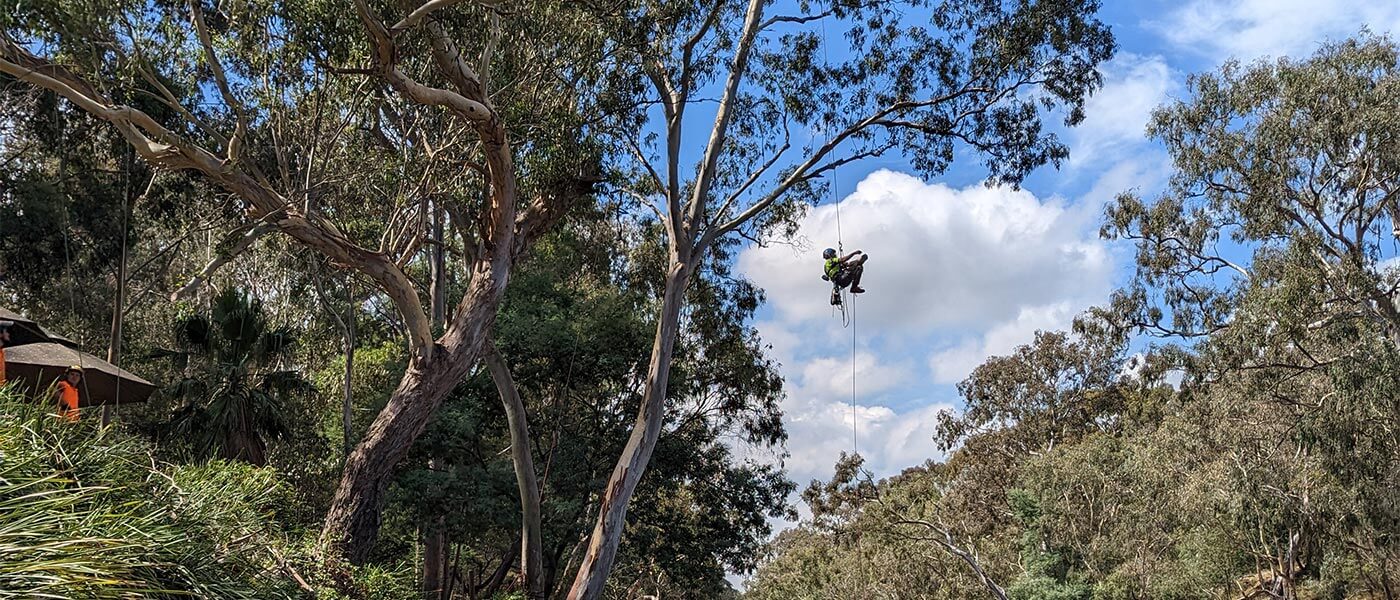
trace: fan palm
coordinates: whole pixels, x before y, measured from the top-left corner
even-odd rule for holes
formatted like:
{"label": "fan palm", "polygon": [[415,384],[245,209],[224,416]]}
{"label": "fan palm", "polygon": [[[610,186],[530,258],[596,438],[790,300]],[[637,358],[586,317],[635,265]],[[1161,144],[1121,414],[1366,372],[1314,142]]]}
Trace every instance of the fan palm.
{"label": "fan palm", "polygon": [[175,338],[179,348],[162,353],[173,359],[184,376],[169,389],[172,396],[184,402],[171,421],[174,431],[192,441],[197,452],[204,456],[244,461],[259,466],[266,464],[267,442],[286,432],[283,404],[288,395],[310,391],[311,383],[296,370],[283,368],[295,342],[294,331],[287,327],[270,328],[261,302],[238,290],[228,289],[214,299],[211,317],[192,315],[176,322]]}

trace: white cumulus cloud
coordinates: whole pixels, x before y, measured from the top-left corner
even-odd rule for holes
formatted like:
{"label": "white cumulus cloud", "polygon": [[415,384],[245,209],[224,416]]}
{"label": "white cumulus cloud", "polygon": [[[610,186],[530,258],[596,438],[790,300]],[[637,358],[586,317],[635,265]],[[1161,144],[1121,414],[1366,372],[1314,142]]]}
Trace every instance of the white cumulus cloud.
{"label": "white cumulus cloud", "polygon": [[[840,203],[841,227],[847,251],[860,249],[870,253],[863,285],[870,290],[856,301],[854,330],[843,328],[827,303],[831,284],[821,281],[820,249],[836,245],[836,206],[819,206],[806,215],[797,235],[806,248],[778,244],[744,249],[738,260],[738,270],[766,291],[770,313],[755,325],[780,364],[787,395],[782,407],[789,436],[784,466],[798,483],[829,477],[838,454],[851,451],[853,418],[859,451],[878,477],[942,456],[933,439],[940,412],[957,410],[956,391],[950,386],[991,354],[1003,354],[1031,340],[1036,330],[1066,327],[1076,312],[1107,297],[1116,261],[1096,234],[1101,202],[1086,200],[1072,206],[1059,199],[1040,199],[1030,192],[979,186],[957,189],[891,171],[875,171]],[[852,409],[851,370],[854,362],[858,392]]]}
{"label": "white cumulus cloud", "polygon": [[[1112,260],[1093,230],[1098,210],[1073,209],[1056,200],[1042,201],[1027,191],[977,186],[960,189],[925,182],[906,174],[882,170],[871,174],[839,205],[847,252],[858,248],[870,254],[862,286],[870,291],[859,299],[856,310],[860,328],[867,334],[924,335],[934,331],[978,332],[1016,318],[1024,307],[1050,305],[1068,298],[1101,297],[1111,276]],[[785,245],[746,249],[737,260],[742,272],[766,291],[779,320],[789,325],[830,320],[829,284],[821,280],[820,247],[836,245],[836,206],[828,205],[811,210],[800,226],[799,238],[811,242],[804,252]]]}

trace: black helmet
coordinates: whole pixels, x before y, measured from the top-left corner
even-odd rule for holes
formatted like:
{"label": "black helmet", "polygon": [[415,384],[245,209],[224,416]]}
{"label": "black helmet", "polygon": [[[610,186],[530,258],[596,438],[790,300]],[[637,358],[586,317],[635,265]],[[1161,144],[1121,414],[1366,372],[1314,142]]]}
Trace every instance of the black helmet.
{"label": "black helmet", "polygon": [[829,259],[834,258],[837,254],[836,249],[828,248],[823,251],[823,259]]}

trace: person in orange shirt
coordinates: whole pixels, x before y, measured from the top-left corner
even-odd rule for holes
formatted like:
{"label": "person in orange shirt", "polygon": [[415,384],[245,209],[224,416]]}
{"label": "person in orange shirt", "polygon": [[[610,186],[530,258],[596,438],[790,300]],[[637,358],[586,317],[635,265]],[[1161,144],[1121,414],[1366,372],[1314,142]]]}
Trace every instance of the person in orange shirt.
{"label": "person in orange shirt", "polygon": [[59,416],[71,421],[78,421],[79,411],[79,387],[83,374],[82,367],[74,365],[69,367],[61,380],[57,384],[57,389],[59,409]]}
{"label": "person in orange shirt", "polygon": [[4,385],[6,381],[5,360],[5,347],[10,340],[9,328],[15,323],[12,321],[0,320],[0,385]]}

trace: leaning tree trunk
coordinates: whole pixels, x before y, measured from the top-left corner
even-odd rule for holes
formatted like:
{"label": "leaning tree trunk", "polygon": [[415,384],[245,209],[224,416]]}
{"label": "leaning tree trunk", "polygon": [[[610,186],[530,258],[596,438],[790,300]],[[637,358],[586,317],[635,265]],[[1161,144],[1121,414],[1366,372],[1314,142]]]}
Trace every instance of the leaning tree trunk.
{"label": "leaning tree trunk", "polygon": [[661,314],[657,327],[645,390],[632,433],[605,488],[599,508],[599,517],[572,587],[567,596],[571,600],[595,600],[601,597],[606,580],[612,568],[625,524],[628,504],[648,463],[659,436],[664,417],[666,395],[674,345],[679,331],[680,315],[691,268],[685,261],[673,257],[666,281]]}
{"label": "leaning tree trunk", "polygon": [[430,359],[412,361],[386,406],[372,424],[364,437],[347,458],[340,482],[326,516],[322,537],[322,546],[358,565],[365,561],[378,532],[386,492],[395,467],[427,424],[432,413],[467,370],[475,356],[456,359],[437,346]]}
{"label": "leaning tree trunk", "polygon": [[488,348],[483,358],[502,401],[510,429],[512,461],[516,475],[522,515],[521,534],[521,569],[527,597],[532,600],[546,598],[543,573],[541,521],[541,497],[531,451],[527,414],[524,404],[507,366],[494,348]]}
{"label": "leaning tree trunk", "polygon": [[325,520],[321,538],[322,548],[357,564],[364,563],[378,532],[387,489],[396,466],[428,424],[437,407],[477,361],[505,291],[511,259],[509,252],[502,251],[477,272],[446,334],[426,352],[414,355],[399,385],[357,446],[348,457]]}
{"label": "leaning tree trunk", "polygon": [[399,385],[346,462],[341,479],[326,516],[320,540],[323,552],[336,554],[358,565],[366,560],[378,532],[388,484],[395,467],[427,425],[440,403],[476,362],[492,330],[515,257],[564,213],[560,204],[533,203],[517,224],[517,186],[511,149],[505,129],[498,121],[481,129],[491,188],[486,197],[483,252],[474,266],[472,278],[442,338],[426,346],[412,344],[413,355]]}

